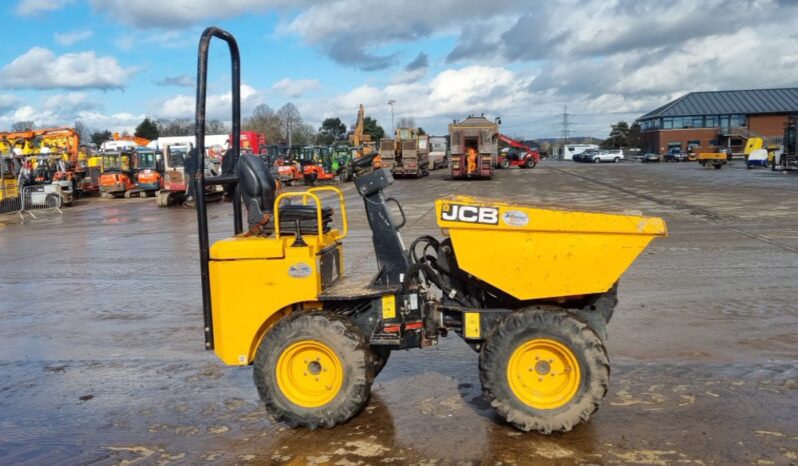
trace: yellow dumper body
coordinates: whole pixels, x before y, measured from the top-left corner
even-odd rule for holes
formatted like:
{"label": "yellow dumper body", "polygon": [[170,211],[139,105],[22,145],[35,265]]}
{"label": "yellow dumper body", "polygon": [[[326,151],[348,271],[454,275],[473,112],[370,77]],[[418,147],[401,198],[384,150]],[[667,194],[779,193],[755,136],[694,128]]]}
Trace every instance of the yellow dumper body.
{"label": "yellow dumper body", "polygon": [[655,236],[667,236],[666,222],[659,218],[634,215],[583,212],[539,208],[465,196],[454,196],[436,200],[437,223],[451,239],[459,267],[468,273],[520,300],[530,300],[600,293],[608,291]]}

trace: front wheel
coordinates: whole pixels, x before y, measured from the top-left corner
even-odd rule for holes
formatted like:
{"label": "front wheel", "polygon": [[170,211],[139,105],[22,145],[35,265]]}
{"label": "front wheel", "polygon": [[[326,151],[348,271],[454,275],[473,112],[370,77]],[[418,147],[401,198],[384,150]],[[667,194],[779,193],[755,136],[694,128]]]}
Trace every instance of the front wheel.
{"label": "front wheel", "polygon": [[554,307],[531,307],[510,313],[500,321],[488,337],[480,353],[480,379],[484,391],[494,408],[506,421],[522,431],[537,431],[544,434],[569,431],[575,426],[587,420],[596,411],[607,392],[610,372],[607,354],[600,337],[584,322],[564,310]]}
{"label": "front wheel", "polygon": [[525,168],[530,169],[531,169],[535,168],[536,164],[536,161],[533,159],[529,159],[525,164]]}
{"label": "front wheel", "polygon": [[292,427],[303,426],[312,430],[321,427],[331,427],[347,421],[360,412],[367,402],[374,373],[372,353],[360,330],[346,318],[327,312],[300,312],[285,318],[276,324],[264,337],[258,348],[254,364],[253,377],[261,399],[267,411],[275,420],[284,422]]}
{"label": "front wheel", "polygon": [[504,159],[500,162],[499,166],[500,168],[505,169],[509,168],[510,167],[510,163],[509,160],[505,159]]}
{"label": "front wheel", "polygon": [[596,163],[600,163],[600,158],[597,157],[593,159],[593,162]]}

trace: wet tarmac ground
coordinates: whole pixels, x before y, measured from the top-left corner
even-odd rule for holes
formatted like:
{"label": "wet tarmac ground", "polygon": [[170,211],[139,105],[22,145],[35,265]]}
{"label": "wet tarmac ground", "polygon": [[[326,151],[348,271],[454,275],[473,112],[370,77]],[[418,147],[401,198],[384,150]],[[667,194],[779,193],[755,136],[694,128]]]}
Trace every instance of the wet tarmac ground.
{"label": "wet tarmac ground", "polygon": [[[607,344],[612,364],[611,388],[598,414],[569,433],[549,436],[519,432],[501,423],[481,395],[476,353],[452,335],[435,348],[394,353],[375,383],[370,403],[359,417],[332,430],[289,429],[269,421],[260,405],[249,368],[225,367],[203,345],[195,213],[189,209],[157,207],[154,199],[82,200],[59,215],[0,223],[0,464],[313,464],[317,465],[432,464],[629,464],[662,465],[798,464],[798,176],[734,166],[715,171],[693,164],[580,164],[546,161],[533,170],[501,170],[493,181],[448,181],[440,171],[423,180],[399,180],[389,191],[403,203],[409,221],[403,231],[406,241],[425,233],[439,236],[432,209],[435,196],[461,193],[584,210],[635,211],[666,218],[671,236],[655,240],[623,277]],[[359,198],[348,184],[350,235],[345,241],[347,271],[366,277],[375,270],[370,236]],[[219,239],[233,230],[229,204],[213,204],[209,208],[212,236]]]}

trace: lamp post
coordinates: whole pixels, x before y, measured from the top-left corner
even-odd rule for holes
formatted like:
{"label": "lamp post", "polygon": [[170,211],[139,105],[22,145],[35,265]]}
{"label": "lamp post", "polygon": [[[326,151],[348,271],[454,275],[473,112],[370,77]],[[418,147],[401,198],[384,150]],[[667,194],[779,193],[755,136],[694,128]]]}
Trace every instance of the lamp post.
{"label": "lamp post", "polygon": [[391,113],[392,129],[395,133],[394,116],[394,105],[396,102],[396,100],[392,99],[388,101],[388,104],[391,108]]}

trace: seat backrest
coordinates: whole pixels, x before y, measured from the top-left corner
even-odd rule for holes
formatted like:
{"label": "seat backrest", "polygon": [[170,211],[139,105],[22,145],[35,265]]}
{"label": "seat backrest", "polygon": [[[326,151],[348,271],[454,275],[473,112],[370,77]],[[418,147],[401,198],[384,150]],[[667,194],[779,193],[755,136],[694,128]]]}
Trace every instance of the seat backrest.
{"label": "seat backrest", "polygon": [[252,227],[261,223],[265,214],[272,214],[276,191],[276,184],[274,179],[264,163],[260,158],[254,155],[242,154],[237,162],[237,173],[240,192],[248,211],[248,224]]}

